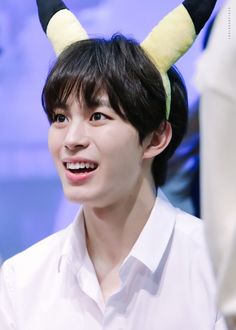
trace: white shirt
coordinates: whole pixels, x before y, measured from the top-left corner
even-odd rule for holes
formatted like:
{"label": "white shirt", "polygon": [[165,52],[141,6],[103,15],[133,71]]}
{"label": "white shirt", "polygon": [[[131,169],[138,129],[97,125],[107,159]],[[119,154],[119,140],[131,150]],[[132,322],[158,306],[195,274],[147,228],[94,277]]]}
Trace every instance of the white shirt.
{"label": "white shirt", "polygon": [[121,330],[157,330],[221,330],[225,329],[222,319],[218,318],[214,300],[214,284],[204,243],[202,222],[195,218],[171,206],[167,201],[157,198],[155,205],[145,226],[130,253],[124,261],[120,269],[121,288],[104,304],[99,284],[93,266],[86,249],[83,214],[81,210],[75,220],[69,227],[49,237],[5,262],[2,268],[0,280],[0,330],[12,329],[23,330]]}
{"label": "white shirt", "polygon": [[236,325],[236,205],[235,201],[236,191],[236,150],[235,146],[236,142],[236,98],[236,0],[231,0],[226,2],[224,7],[220,12],[214,25],[209,45],[201,58],[199,63],[197,81],[201,94],[201,166],[202,179],[201,183],[202,191],[202,212],[203,218],[206,222],[208,240],[217,276],[218,293],[220,308],[226,316],[234,316]]}

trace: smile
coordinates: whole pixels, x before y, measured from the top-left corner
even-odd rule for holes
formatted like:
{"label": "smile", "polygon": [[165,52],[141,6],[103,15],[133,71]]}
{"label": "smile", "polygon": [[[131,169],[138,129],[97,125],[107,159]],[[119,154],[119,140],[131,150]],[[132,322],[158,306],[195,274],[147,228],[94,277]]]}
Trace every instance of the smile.
{"label": "smile", "polygon": [[75,162],[77,163],[71,162],[70,162],[63,163],[68,171],[69,170],[71,172],[76,174],[76,173],[80,174],[81,173],[85,173],[94,171],[98,166],[96,163],[90,162]]}

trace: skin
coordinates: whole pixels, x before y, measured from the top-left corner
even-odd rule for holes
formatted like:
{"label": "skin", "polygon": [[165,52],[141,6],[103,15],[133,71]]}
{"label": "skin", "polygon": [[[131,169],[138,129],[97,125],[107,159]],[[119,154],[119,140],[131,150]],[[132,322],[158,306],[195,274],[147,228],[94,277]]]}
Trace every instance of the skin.
{"label": "skin", "polygon": [[[92,109],[88,109],[72,95],[69,99],[66,108],[55,109],[55,119],[49,130],[49,148],[61,179],[65,195],[70,200],[83,204],[83,208],[87,238],[87,249],[94,266],[100,284],[105,302],[114,291],[118,289],[120,284],[118,271],[121,264],[130,251],[147,221],[154,204],[156,196],[155,188],[151,172],[151,164],[154,157],[165,149],[171,138],[171,125],[167,124],[166,129],[160,133],[155,132],[149,136],[140,145],[138,133],[131,124],[122,120],[110,107],[107,96],[104,94],[99,97],[97,106]],[[87,177],[72,181],[65,168],[64,161],[72,162],[84,159],[97,163],[97,168]]]}

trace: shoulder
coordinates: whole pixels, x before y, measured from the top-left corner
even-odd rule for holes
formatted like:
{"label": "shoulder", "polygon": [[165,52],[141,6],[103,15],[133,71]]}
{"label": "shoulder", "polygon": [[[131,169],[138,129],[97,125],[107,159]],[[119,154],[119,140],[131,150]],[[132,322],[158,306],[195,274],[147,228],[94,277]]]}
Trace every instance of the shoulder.
{"label": "shoulder", "polygon": [[178,280],[178,284],[179,286],[183,285],[183,289],[188,288],[189,295],[191,295],[191,303],[193,308],[200,305],[200,309],[196,308],[195,312],[199,314],[198,318],[203,317],[204,311],[207,311],[207,316],[212,315],[212,319],[216,324],[217,329],[226,329],[222,317],[217,313],[216,300],[216,283],[211,261],[207,242],[205,234],[205,228],[204,221],[189,214],[177,208],[170,206],[175,214],[175,227],[173,235],[173,244],[170,254],[171,262],[171,272]]}
{"label": "shoulder", "polygon": [[192,242],[192,244],[200,246],[205,246],[205,239],[204,224],[203,220],[200,219],[181,210],[177,208],[175,208],[176,216],[176,224],[175,228],[178,235],[185,237],[187,239]]}
{"label": "shoulder", "polygon": [[36,274],[38,272],[42,272],[42,270],[55,265],[58,264],[61,255],[62,249],[70,228],[70,226],[65,229],[53,234],[33,245],[27,249],[20,253],[10,258],[3,263],[2,267],[2,273],[9,277],[15,276],[23,282],[28,280],[31,278],[32,274]]}
{"label": "shoulder", "polygon": [[198,275],[202,278],[205,278],[211,288],[212,292],[214,291],[215,282],[213,273],[212,264],[210,258],[208,246],[205,234],[205,228],[204,221],[189,214],[179,209],[175,209],[176,215],[176,220],[174,233],[173,237],[173,241],[174,255],[178,255],[178,260],[180,257],[182,265],[186,265],[195,280]]}
{"label": "shoulder", "polygon": [[183,240],[185,239],[197,245],[204,245],[205,243],[204,224],[203,220],[200,219],[176,207],[171,203],[169,201],[165,196],[158,197],[158,212],[160,213],[159,217],[160,216],[165,218],[165,225],[167,220],[171,218],[173,223],[174,233],[174,237],[176,236],[181,238]]}
{"label": "shoulder", "polygon": [[205,264],[209,268],[211,268],[211,264],[209,255],[208,246],[205,233],[205,226],[204,221],[179,209],[174,207],[171,203],[165,202],[165,207],[167,210],[166,216],[174,218],[174,226],[172,234],[171,243],[171,256],[178,260],[182,259],[181,260],[182,264],[185,264],[189,266],[197,265],[201,268],[201,264]]}
{"label": "shoulder", "polygon": [[188,256],[192,260],[193,253],[195,256],[197,251],[201,251],[207,255],[208,251],[205,235],[205,228],[204,221],[196,217],[185,212],[180,209],[173,206],[168,200],[159,197],[158,202],[158,213],[157,215],[163,224],[163,231],[167,228],[169,223],[171,223],[172,232],[171,241],[172,250],[174,250],[175,254],[182,255],[183,258]]}

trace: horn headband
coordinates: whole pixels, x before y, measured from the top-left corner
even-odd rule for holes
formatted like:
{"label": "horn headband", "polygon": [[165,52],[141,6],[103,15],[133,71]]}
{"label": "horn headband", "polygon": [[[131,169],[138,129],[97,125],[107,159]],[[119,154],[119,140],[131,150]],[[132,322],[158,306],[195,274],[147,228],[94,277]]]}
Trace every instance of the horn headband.
{"label": "horn headband", "polygon": [[[171,103],[171,88],[167,72],[170,68],[191,46],[199,33],[209,18],[213,10],[217,0],[186,0],[166,16],[153,29],[141,44],[141,46],[160,72],[163,82],[166,94],[166,117],[169,118]],[[67,8],[63,1],[59,0],[37,0],[39,18],[43,29],[52,44],[57,56],[68,46],[73,43],[80,40],[88,39],[88,35],[78,20]]]}

